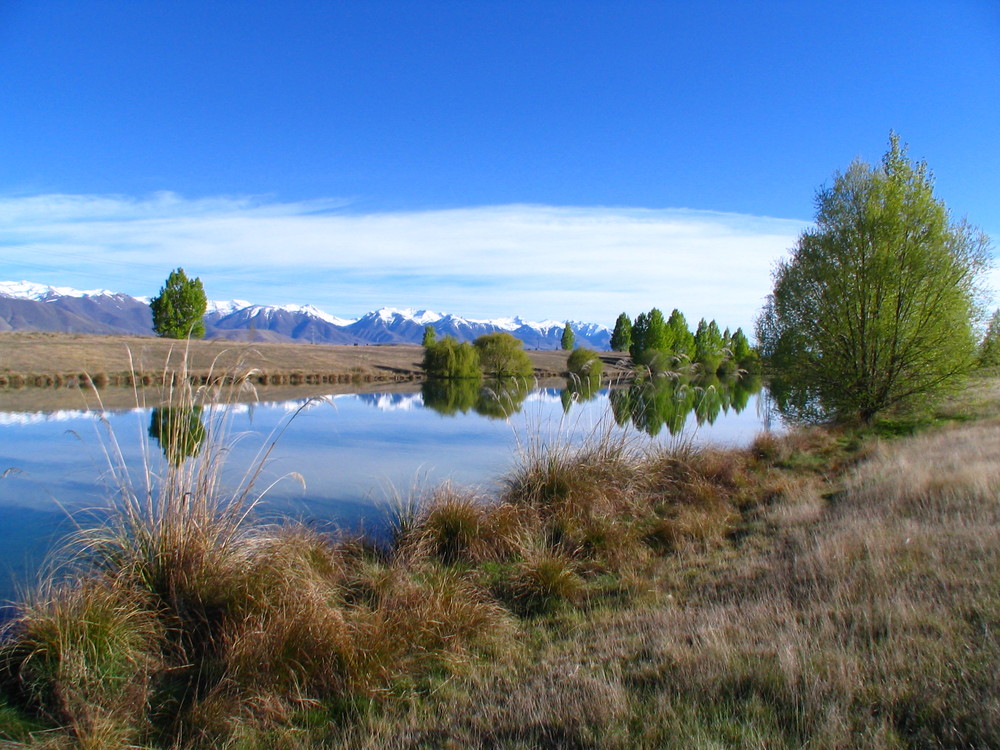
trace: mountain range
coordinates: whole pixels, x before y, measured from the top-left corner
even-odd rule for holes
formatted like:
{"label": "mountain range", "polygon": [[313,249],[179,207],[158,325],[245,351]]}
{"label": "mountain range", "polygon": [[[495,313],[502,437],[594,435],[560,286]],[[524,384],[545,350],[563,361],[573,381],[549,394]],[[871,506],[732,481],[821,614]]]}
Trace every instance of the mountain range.
{"label": "mountain range", "polygon": [[[420,344],[426,325],[431,325],[439,337],[451,336],[461,341],[470,341],[485,333],[505,331],[520,339],[528,349],[559,349],[565,322],[550,320],[534,323],[518,317],[487,320],[476,320],[428,311],[385,307],[355,319],[336,318],[310,305],[267,306],[240,300],[209,302],[204,319],[207,337],[234,340],[358,345],[375,344]],[[154,336],[149,300],[106,290],[79,290],[27,282],[0,282],[0,331],[39,331]],[[610,330],[604,325],[569,321],[577,344],[601,350],[609,348]]]}

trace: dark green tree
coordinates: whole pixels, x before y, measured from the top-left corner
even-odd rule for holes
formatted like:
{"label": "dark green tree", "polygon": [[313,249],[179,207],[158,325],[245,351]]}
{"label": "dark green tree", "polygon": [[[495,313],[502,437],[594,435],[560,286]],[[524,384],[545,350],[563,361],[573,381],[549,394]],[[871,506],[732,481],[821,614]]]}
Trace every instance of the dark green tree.
{"label": "dark green tree", "polygon": [[745,334],[740,327],[731,336],[729,348],[730,354],[737,367],[744,370],[755,371],[759,370],[759,360],[756,352],[751,346]]}
{"label": "dark green tree", "polygon": [[436,332],[432,325],[428,324],[424,329],[421,345],[426,347],[435,343],[436,339]]}
{"label": "dark green tree", "polygon": [[160,337],[175,338],[202,338],[205,334],[203,317],[207,308],[207,298],[200,278],[188,279],[182,267],[171,272],[158,295],[151,300],[150,305],[152,312],[154,330]]}
{"label": "dark green tree", "polygon": [[506,332],[496,332],[479,336],[474,342],[474,347],[478,351],[480,364],[483,372],[490,377],[529,377],[533,375],[534,369],[530,359],[523,349],[523,342]]}
{"label": "dark green tree", "polygon": [[835,178],[832,186],[818,191],[816,226],[803,232],[789,257],[775,269],[773,292],[757,320],[757,337],[786,413],[806,418],[858,419],[867,423],[885,409],[917,403],[956,384],[976,360],[975,323],[979,317],[982,279],[990,261],[988,237],[964,222],[952,222],[944,204],[933,196],[933,181],[925,163],[912,163],[896,135],[891,133],[889,149],[876,167],[858,160]]}
{"label": "dark green tree", "polygon": [[990,320],[983,338],[979,346],[979,365],[986,367],[993,367],[1000,366],[1000,309],[997,309]]}
{"label": "dark green tree", "polygon": [[565,325],[561,338],[561,348],[568,351],[573,349],[575,340],[575,335],[568,321]]}
{"label": "dark green tree", "polygon": [[618,316],[610,341],[611,350],[621,352],[628,351],[631,345],[632,339],[632,322],[627,314],[624,312]]}
{"label": "dark green tree", "polygon": [[647,340],[649,325],[649,319],[647,313],[640,313],[636,318],[632,327],[631,341],[629,349],[630,354],[633,361],[638,363],[641,355],[647,348]]}

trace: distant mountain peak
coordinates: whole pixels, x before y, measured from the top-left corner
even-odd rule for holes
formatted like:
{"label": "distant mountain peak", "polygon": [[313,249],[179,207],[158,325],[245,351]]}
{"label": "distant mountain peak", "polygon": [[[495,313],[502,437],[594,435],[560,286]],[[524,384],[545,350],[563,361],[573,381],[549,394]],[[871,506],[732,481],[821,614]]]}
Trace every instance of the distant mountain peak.
{"label": "distant mountain peak", "polygon": [[99,297],[104,296],[108,297],[121,296],[113,292],[101,289],[95,290],[79,290],[69,287],[58,287],[26,281],[0,281],[0,296],[16,299],[21,299],[37,301],[45,301],[59,297]]}

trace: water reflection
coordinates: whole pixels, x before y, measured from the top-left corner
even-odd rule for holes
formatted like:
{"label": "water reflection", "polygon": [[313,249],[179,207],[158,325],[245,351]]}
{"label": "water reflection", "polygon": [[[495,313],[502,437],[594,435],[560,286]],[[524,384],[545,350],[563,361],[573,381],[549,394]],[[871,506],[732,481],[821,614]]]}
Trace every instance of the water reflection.
{"label": "water reflection", "polygon": [[501,378],[482,381],[471,379],[431,379],[423,383],[421,387],[423,405],[443,415],[452,416],[460,412],[464,414],[470,411],[490,419],[505,419],[520,411],[525,400],[533,388],[533,381],[525,378]]}
{"label": "water reflection", "polygon": [[[711,425],[722,415],[732,412],[738,414],[746,409],[752,396],[762,389],[760,376],[737,373],[721,378],[716,375],[701,376],[672,373],[668,376],[652,376],[639,380],[628,386],[610,389],[607,395],[615,421],[621,428],[630,424],[655,438],[665,426],[671,436],[683,432],[689,416],[693,413],[698,426]],[[532,388],[529,380],[511,378],[482,382],[470,379],[430,380],[421,386],[423,406],[448,416],[471,412],[493,419],[506,419],[519,411]],[[564,414],[576,405],[595,400],[603,391],[600,377],[573,377],[566,379],[566,386],[558,393]]]}
{"label": "water reflection", "polygon": [[166,459],[178,466],[186,458],[198,455],[207,433],[202,418],[203,406],[188,406],[186,407],[158,407],[152,409],[148,433],[159,445]]}
{"label": "water reflection", "polygon": [[616,423],[621,427],[630,423],[650,436],[657,436],[665,426],[671,435],[677,435],[684,429],[689,414],[694,413],[698,426],[714,424],[721,414],[728,414],[730,410],[738,414],[746,408],[752,395],[760,391],[762,385],[759,376],[747,375],[721,378],[713,375],[692,378],[681,375],[674,377],[654,377],[642,380],[624,388],[611,390],[609,399]]}

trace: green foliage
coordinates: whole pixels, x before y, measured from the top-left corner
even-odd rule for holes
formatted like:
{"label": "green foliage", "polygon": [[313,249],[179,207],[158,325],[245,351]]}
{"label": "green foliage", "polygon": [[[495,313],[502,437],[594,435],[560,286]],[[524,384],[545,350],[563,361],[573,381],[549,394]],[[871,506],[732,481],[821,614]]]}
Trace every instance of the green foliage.
{"label": "green foliage", "polygon": [[649,325],[648,315],[645,313],[640,313],[635,320],[632,329],[631,342],[629,351],[633,361],[638,362],[641,354],[645,352],[647,348],[646,343]]}
{"label": "green foliage", "polygon": [[685,317],[679,310],[675,308],[668,319],[667,324],[671,332],[673,350],[674,354],[691,356],[694,350],[694,336],[690,331]]}
{"label": "green foliage", "polygon": [[598,353],[592,350],[581,347],[573,351],[570,355],[567,361],[567,368],[570,373],[582,377],[592,377],[596,374],[599,378],[603,371],[603,363]]}
{"label": "green foliage", "polygon": [[567,385],[562,394],[564,411],[568,411],[570,405],[575,401],[585,401],[595,397],[600,388],[604,364],[597,352],[582,347],[573,351],[567,361],[567,368],[568,372]]}
{"label": "green foliage", "polygon": [[565,325],[561,338],[561,348],[566,351],[573,349],[575,340],[575,335],[568,321]]}
{"label": "green foliage", "polygon": [[611,350],[620,352],[629,350],[632,342],[632,322],[627,313],[623,312],[618,316],[610,341]]}
{"label": "green foliage", "polygon": [[161,337],[172,338],[202,338],[205,334],[203,317],[207,308],[207,298],[200,278],[188,279],[183,269],[179,268],[170,273],[158,296],[153,298],[150,303],[152,311],[154,331]]}
{"label": "green foliage", "polygon": [[659,309],[654,308],[647,313],[640,314],[636,319],[632,332],[632,342],[629,350],[633,360],[638,363],[647,363],[652,353],[658,352],[669,355],[673,353],[673,334]]}
{"label": "green foliage", "polygon": [[436,339],[436,330],[429,324],[425,326],[423,335],[421,345],[425,347],[429,346],[435,343]]}
{"label": "green foliage", "polygon": [[479,354],[479,360],[483,371],[487,376],[496,377],[530,377],[534,371],[531,361],[523,349],[523,343],[509,333],[503,332],[497,332],[483,335],[475,340],[474,345]]}
{"label": "green foliage", "polygon": [[755,366],[756,360],[756,354],[750,345],[748,340],[741,328],[737,328],[736,332],[730,337],[729,346],[732,359],[743,369],[751,369]]}
{"label": "green foliage", "polygon": [[428,377],[434,378],[457,379],[480,379],[482,375],[480,368],[480,354],[477,348],[466,342],[460,343],[450,336],[430,345],[425,348],[422,366]]}
{"label": "green foliage", "polygon": [[774,290],[757,321],[757,337],[773,376],[774,393],[787,414],[809,419],[824,418],[872,420],[875,415],[891,407],[910,405],[953,386],[975,361],[974,323],[977,318],[981,278],[989,266],[989,238],[966,223],[951,223],[945,205],[933,196],[932,179],[925,164],[911,162],[895,134],[891,134],[889,149],[877,167],[857,160],[831,186],[818,191],[816,227],[802,233],[790,258],[779,265],[774,274]]}
{"label": "green foliage", "polygon": [[694,361],[700,365],[704,373],[713,374],[717,372],[724,359],[725,340],[719,330],[718,326],[714,320],[708,323],[703,319],[701,319],[694,337]]}
{"label": "green foliage", "polygon": [[1000,366],[1000,309],[997,309],[991,318],[984,336],[979,345],[979,365],[986,367],[993,367]]}

